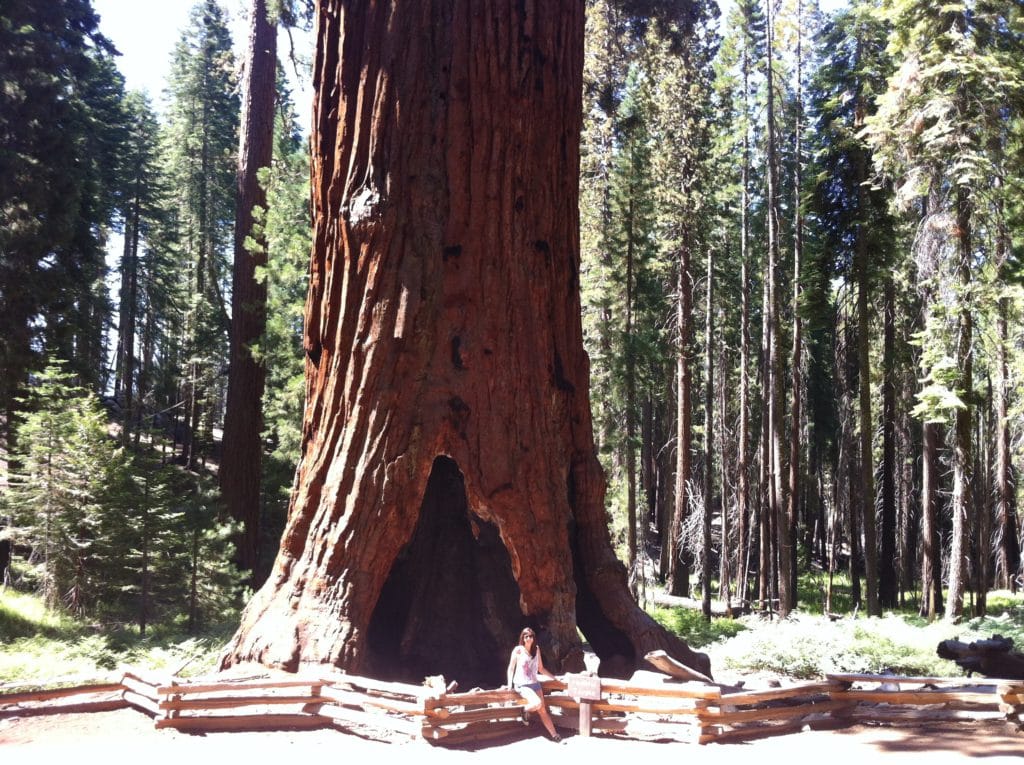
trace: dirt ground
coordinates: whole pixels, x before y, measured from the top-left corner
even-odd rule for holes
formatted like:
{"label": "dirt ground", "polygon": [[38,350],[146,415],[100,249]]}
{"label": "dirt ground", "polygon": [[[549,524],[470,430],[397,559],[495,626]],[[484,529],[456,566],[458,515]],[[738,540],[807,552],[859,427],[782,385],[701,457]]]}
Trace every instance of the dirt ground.
{"label": "dirt ground", "polygon": [[308,731],[185,733],[170,729],[155,729],[152,718],[132,708],[113,711],[0,719],[0,759],[12,763],[18,755],[72,757],[75,762],[172,762],[188,765],[209,762],[248,765],[318,756],[344,762],[375,763],[399,759],[419,763],[457,765],[486,757],[489,764],[562,762],[581,763],[642,763],[646,765],[692,763],[823,763],[833,765],[843,762],[925,763],[932,765],[951,763],[1020,763],[1024,753],[1024,735],[1001,722],[962,722],[894,727],[858,725],[848,729],[813,730],[744,742],[703,745],[629,741],[603,736],[587,738],[569,734],[558,745],[545,737],[538,723],[507,740],[470,749],[452,749],[421,741],[376,739],[332,728]]}

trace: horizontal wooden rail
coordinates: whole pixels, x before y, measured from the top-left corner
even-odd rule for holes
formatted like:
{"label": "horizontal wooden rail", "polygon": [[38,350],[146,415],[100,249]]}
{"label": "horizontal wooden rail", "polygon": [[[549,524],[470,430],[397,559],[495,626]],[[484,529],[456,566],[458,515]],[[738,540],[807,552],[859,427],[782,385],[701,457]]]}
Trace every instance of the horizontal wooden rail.
{"label": "horizontal wooden rail", "polygon": [[[383,681],[336,672],[304,677],[205,678],[191,681],[133,671],[124,673],[121,681],[0,695],[0,717],[77,710],[134,707],[154,716],[156,726],[205,730],[253,730],[361,726],[450,744],[487,741],[523,730],[523,699],[516,691],[501,689],[445,693],[443,678],[435,678],[432,686]],[[592,715],[589,728],[595,732],[649,740],[724,741],[787,733],[819,719],[843,726],[854,720],[888,722],[1006,718],[1015,722],[1024,718],[1024,681],[1008,680],[973,682],[967,678],[908,677],[860,674],[829,674],[825,680],[752,691],[715,684],[667,679],[646,671],[629,680],[600,678],[601,700],[584,703],[568,695],[568,683],[563,678],[542,683],[557,727],[581,729],[580,707]],[[268,708],[296,706],[299,712],[268,712]],[[118,699],[101,697],[116,692]]]}

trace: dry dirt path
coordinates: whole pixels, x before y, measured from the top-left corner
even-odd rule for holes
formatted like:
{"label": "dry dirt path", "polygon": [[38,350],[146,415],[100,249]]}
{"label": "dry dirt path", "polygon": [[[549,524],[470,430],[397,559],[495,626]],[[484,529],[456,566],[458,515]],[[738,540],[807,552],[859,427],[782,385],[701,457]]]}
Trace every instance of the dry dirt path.
{"label": "dry dirt path", "polygon": [[453,750],[417,741],[380,741],[336,730],[188,734],[168,729],[156,730],[150,717],[131,708],[117,711],[53,715],[0,720],[0,762],[153,763],[240,765],[316,765],[320,763],[353,763],[377,765],[394,762],[454,765],[487,761],[488,765],[530,765],[557,762],[566,765],[661,765],[711,765],[838,765],[845,762],[896,765],[901,763],[1003,765],[1024,763],[1024,733],[1015,732],[1004,723],[953,723],[896,727],[857,726],[849,729],[804,732],[741,743],[697,745],[674,743],[655,743],[569,736],[558,745],[543,737],[538,726],[518,738],[472,750]]}

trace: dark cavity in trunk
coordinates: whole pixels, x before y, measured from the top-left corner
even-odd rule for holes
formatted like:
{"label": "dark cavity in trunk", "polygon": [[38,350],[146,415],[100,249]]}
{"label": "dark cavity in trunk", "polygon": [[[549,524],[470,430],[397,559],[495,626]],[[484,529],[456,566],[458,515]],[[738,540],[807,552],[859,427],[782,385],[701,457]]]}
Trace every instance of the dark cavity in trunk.
{"label": "dark cavity in trunk", "polygon": [[510,558],[496,526],[474,515],[468,507],[462,474],[454,460],[441,455],[434,460],[413,537],[398,556],[385,583],[369,626],[368,642],[374,677],[418,683],[428,676],[443,674],[448,681],[457,680],[461,688],[492,687],[503,684],[509,653],[526,621],[519,608],[520,592],[512,572]]}

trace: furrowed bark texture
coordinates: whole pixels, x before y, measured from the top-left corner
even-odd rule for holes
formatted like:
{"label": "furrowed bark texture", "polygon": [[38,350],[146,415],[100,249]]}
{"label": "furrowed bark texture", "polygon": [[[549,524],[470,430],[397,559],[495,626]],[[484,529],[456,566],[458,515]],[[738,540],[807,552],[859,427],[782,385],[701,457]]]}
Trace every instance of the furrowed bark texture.
{"label": "furrowed bark texture", "polygon": [[624,567],[615,559],[606,526],[603,477],[595,455],[588,398],[589,368],[582,344],[578,282],[578,144],[581,115],[583,4],[449,0],[406,3],[321,1],[318,8],[312,179],[315,234],[306,320],[307,386],[303,451],[281,547],[271,576],[251,603],[222,663],[252,660],[292,669],[315,663],[414,679],[443,670],[450,679],[500,681],[520,627],[527,623],[539,630],[546,665],[557,671],[582,666],[577,623],[603,661],[603,672],[629,672],[657,647],[706,672],[708,660],[659,628],[630,598]]}

